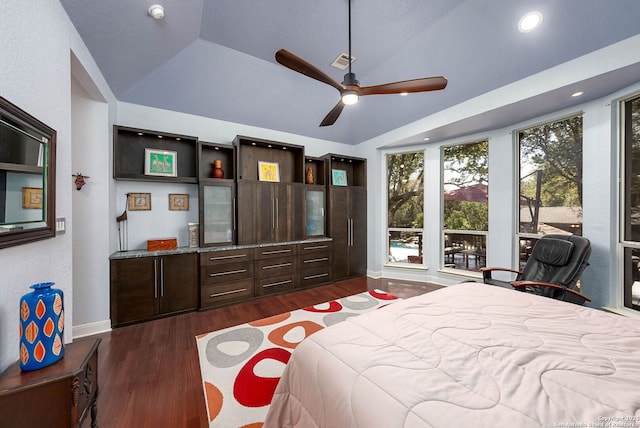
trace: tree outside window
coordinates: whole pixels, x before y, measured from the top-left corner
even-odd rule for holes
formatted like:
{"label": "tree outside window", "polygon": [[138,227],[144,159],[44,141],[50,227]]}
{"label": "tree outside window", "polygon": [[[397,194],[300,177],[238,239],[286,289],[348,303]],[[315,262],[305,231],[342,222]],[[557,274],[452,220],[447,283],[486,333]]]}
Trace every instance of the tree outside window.
{"label": "tree outside window", "polygon": [[412,152],[387,155],[387,168],[388,190],[387,200],[388,210],[388,262],[393,263],[404,263],[423,264],[423,240],[424,200],[424,152]]}
{"label": "tree outside window", "polygon": [[442,148],[443,182],[443,243],[442,260],[444,268],[471,271],[477,271],[486,265],[486,246],[488,230],[488,141],[483,141],[446,147]]}
{"label": "tree outside window", "polygon": [[582,235],[582,209],[583,191],[582,137],[583,133],[582,116],[578,115],[533,127],[520,131],[518,135],[520,160],[519,165],[520,174],[518,208],[519,220],[518,224],[520,267],[525,264],[536,241],[541,235],[552,234]]}

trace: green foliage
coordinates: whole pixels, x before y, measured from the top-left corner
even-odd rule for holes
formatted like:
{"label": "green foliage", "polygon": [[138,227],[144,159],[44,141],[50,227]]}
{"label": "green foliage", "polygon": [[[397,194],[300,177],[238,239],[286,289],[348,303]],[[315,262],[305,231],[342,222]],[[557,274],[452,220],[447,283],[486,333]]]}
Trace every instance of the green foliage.
{"label": "green foliage", "polygon": [[[462,144],[443,148],[444,185],[454,185],[460,188],[476,184],[488,184],[488,141],[481,141],[476,143]],[[488,230],[488,203],[482,202],[445,200],[443,213],[444,217],[444,228],[455,230],[469,230],[484,231]]]}
{"label": "green foliage", "polygon": [[[582,190],[583,167],[582,162],[582,116],[574,116],[573,117],[534,127],[520,132],[520,150],[521,176],[536,170],[542,170],[540,189],[540,196],[541,206],[582,206],[583,195]],[[521,179],[520,194],[536,200],[537,174],[532,174]]]}
{"label": "green foliage", "polygon": [[424,152],[419,152],[387,155],[388,183],[388,227],[423,228],[424,194]]}

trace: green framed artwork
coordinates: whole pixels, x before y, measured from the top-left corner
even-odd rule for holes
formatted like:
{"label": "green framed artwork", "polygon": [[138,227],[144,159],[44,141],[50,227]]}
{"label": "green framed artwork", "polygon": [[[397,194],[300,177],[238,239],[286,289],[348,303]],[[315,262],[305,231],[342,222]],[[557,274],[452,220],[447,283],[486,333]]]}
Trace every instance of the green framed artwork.
{"label": "green framed artwork", "polygon": [[145,166],[144,175],[154,176],[177,177],[177,153],[178,152],[145,148]]}

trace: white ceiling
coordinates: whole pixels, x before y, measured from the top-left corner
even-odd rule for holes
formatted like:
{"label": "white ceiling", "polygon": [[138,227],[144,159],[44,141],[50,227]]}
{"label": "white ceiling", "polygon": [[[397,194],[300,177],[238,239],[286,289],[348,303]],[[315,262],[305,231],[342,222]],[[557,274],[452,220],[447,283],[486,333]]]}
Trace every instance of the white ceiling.
{"label": "white ceiling", "polygon": [[[364,97],[356,106],[348,106],[333,126],[319,128],[320,121],[338,101],[338,92],[332,87],[289,70],[274,61],[276,49],[287,48],[341,82],[345,72],[329,67],[338,54],[348,51],[347,0],[60,0],[118,100],[350,144],[359,143],[522,79],[639,34],[640,0],[352,0],[352,53],[357,59],[352,66],[362,86],[444,74],[450,82],[445,90],[401,96],[381,95]],[[597,98],[639,81],[640,64],[635,64],[573,83],[567,88],[556,87],[515,105],[496,108],[481,117],[429,131],[443,138],[500,127]],[[541,27],[532,33],[519,33],[516,26],[520,16],[531,10],[541,11],[544,17]],[[166,17],[158,22],[146,14],[152,3],[160,3],[165,7]],[[584,97],[573,99],[565,93],[575,87],[585,91]]]}

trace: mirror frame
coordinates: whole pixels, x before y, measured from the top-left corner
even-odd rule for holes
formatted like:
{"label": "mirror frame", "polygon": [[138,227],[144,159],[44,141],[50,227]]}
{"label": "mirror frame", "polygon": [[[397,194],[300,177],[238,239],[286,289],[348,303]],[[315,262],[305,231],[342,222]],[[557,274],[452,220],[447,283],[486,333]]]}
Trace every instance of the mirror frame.
{"label": "mirror frame", "polygon": [[56,131],[2,97],[0,97],[0,109],[2,113],[10,117],[16,121],[34,129],[49,139],[47,145],[46,188],[42,188],[46,203],[46,218],[42,220],[47,224],[42,227],[0,233],[0,248],[5,248],[24,244],[32,242],[55,237],[56,232],[55,211],[55,206],[56,194],[55,190],[56,164]]}

